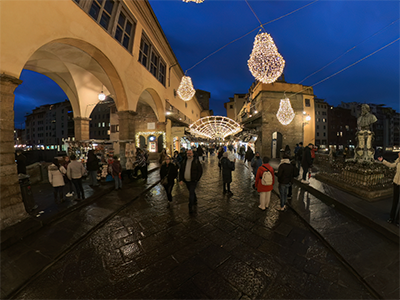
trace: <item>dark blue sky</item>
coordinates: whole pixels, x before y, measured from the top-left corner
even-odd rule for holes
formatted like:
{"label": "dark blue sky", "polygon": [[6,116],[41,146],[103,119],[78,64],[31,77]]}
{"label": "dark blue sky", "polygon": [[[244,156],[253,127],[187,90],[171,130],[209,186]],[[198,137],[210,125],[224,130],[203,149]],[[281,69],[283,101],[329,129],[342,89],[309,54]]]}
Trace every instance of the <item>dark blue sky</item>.
{"label": "dark blue sky", "polygon": [[[356,47],[320,72],[305,80],[302,84],[314,87],[314,94],[335,106],[342,102],[359,102],[385,104],[399,111],[400,87],[400,53],[398,41],[337,75],[321,83],[316,84],[394,41],[400,37],[400,2],[396,0],[382,1],[328,1],[320,0],[292,14],[264,26],[265,30],[271,35],[286,63],[284,71],[286,82],[299,83],[305,78],[334,60],[356,45]],[[234,42],[191,69],[196,64],[213,52],[232,41],[246,34],[260,25],[245,0],[205,0],[203,4],[185,3],[180,0],[151,0],[149,1],[182,68],[191,77],[195,88],[211,92],[210,108],[214,110],[214,115],[227,115],[222,104],[236,93],[246,93],[254,79],[246,66],[258,29],[238,41]],[[39,105],[63,101],[66,97],[54,82],[41,75],[25,70],[20,77],[25,82],[16,90],[15,113],[16,127],[24,120],[23,116]],[[314,1],[248,1],[262,23],[269,22]]]}

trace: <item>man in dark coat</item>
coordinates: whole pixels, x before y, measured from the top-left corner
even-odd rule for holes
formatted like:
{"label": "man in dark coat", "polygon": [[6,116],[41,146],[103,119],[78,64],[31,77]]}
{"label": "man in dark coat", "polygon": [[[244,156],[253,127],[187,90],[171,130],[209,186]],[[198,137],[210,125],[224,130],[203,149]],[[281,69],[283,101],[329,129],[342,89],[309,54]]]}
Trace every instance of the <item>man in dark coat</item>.
{"label": "man in dark coat", "polygon": [[22,150],[18,149],[16,152],[16,156],[17,170],[17,174],[27,174],[26,167],[26,159],[25,155],[22,154]]}
{"label": "man in dark coat", "polygon": [[229,196],[232,196],[233,194],[230,189],[230,184],[232,181],[232,173],[235,169],[235,164],[236,160],[235,158],[233,162],[229,160],[228,156],[228,152],[224,152],[221,160],[221,164],[223,181],[223,194],[228,193]]}
{"label": "man in dark coat", "polygon": [[280,206],[279,211],[284,211],[286,208],[286,201],[288,197],[288,195],[289,189],[293,180],[294,174],[294,167],[289,160],[290,156],[286,154],[284,154],[278,169],[277,175],[279,184],[280,202]]}
{"label": "man in dark coat", "polygon": [[306,179],[307,178],[307,174],[312,165],[312,161],[311,150],[314,146],[312,143],[309,143],[307,147],[304,148],[301,166],[302,166],[303,170],[302,178],[301,182],[306,184],[310,184],[309,183]]}
{"label": "man in dark coat", "polygon": [[197,184],[201,177],[203,172],[201,164],[198,159],[193,157],[193,152],[190,148],[188,151],[187,149],[186,157],[183,161],[180,170],[179,174],[179,178],[180,184],[185,183],[189,191],[189,213],[194,213],[193,208],[197,203],[197,197],[195,191]]}

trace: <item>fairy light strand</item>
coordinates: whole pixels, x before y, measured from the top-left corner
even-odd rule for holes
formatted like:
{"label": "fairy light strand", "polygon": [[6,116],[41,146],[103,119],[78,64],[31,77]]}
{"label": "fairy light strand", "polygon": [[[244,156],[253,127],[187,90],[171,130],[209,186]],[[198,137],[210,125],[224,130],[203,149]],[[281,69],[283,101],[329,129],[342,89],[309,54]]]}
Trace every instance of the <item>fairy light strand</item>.
{"label": "fairy light strand", "polygon": [[295,116],[295,114],[290,102],[289,98],[285,98],[280,100],[280,106],[278,111],[276,115],[278,120],[281,124],[286,126],[292,122]]}
{"label": "fairy light strand", "polygon": [[186,101],[188,101],[192,99],[196,92],[193,86],[191,78],[188,76],[183,76],[179,87],[177,91],[178,96],[183,100]]}

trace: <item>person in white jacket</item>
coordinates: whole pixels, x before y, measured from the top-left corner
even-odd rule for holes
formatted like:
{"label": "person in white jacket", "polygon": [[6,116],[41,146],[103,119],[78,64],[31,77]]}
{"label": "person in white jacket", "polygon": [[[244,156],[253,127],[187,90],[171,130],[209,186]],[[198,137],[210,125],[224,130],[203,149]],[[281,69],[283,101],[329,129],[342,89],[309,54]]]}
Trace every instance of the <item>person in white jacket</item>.
{"label": "person in white jacket", "polygon": [[68,166],[67,171],[67,175],[74,185],[77,192],[77,201],[85,199],[85,197],[82,182],[82,177],[85,173],[86,171],[82,163],[76,160],[76,156],[73,154],[69,157],[71,158],[71,162]]}
{"label": "person in white jacket", "polygon": [[54,190],[54,199],[57,204],[57,195],[58,193],[60,199],[60,203],[64,201],[63,193],[63,189],[65,184],[64,179],[64,177],[67,172],[63,166],[61,166],[57,158],[53,158],[53,162],[48,168],[48,175],[49,181],[52,185]]}

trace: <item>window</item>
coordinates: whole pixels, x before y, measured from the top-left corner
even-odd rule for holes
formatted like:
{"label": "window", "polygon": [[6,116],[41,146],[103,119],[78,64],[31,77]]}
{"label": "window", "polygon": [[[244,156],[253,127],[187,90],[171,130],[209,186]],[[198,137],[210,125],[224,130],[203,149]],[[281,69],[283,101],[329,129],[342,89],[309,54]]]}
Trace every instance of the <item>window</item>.
{"label": "window", "polygon": [[322,118],[322,122],[326,122],[326,121],[325,117],[323,120]]}
{"label": "window", "polygon": [[325,124],[323,127],[324,131],[326,128]]}
{"label": "window", "polygon": [[323,134],[324,138],[326,135],[325,131]]}
{"label": "window", "polygon": [[317,137],[319,137],[319,132],[317,132]]}
{"label": "window", "polygon": [[316,129],[319,129],[319,125],[318,126],[317,124]]}
{"label": "window", "polygon": [[305,99],[305,105],[306,107],[310,107],[310,99]]}
{"label": "window", "polygon": [[166,65],[159,54],[158,54],[143,33],[139,53],[139,62],[150,71],[157,80],[165,86],[166,70]]}
{"label": "window", "polygon": [[118,20],[114,37],[120,44],[128,50],[130,50],[132,38],[134,30],[134,22],[131,20],[129,18],[125,12],[121,11]]}
{"label": "window", "polygon": [[150,68],[150,72],[155,76],[157,76],[158,62],[159,58],[157,54],[156,53],[152,51],[151,55]]}
{"label": "window", "polygon": [[109,26],[111,17],[115,3],[114,0],[93,0],[92,4],[89,11],[89,15],[93,17],[95,21],[101,25],[104,29],[109,30]]}
{"label": "window", "polygon": [[139,60],[141,64],[147,68],[147,64],[149,53],[150,47],[148,42],[142,37],[139,54]]}
{"label": "window", "polygon": [[230,105],[230,109],[233,109],[233,105]]}
{"label": "window", "polygon": [[158,81],[162,83],[165,86],[166,69],[166,64],[160,60],[160,64],[158,77]]}
{"label": "window", "polygon": [[102,127],[105,127],[105,122],[103,122],[102,125]]}

